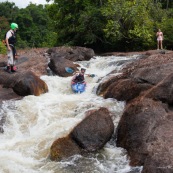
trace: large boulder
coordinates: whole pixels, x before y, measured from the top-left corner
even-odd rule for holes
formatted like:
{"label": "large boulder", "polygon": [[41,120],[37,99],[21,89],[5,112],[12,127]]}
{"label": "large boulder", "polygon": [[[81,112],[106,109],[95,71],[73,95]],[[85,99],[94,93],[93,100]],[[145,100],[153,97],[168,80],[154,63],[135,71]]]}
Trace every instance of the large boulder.
{"label": "large boulder", "polygon": [[53,73],[62,77],[66,77],[74,75],[72,74],[74,73],[68,73],[70,72],[66,71],[66,67],[71,68],[74,72],[78,70],[77,68],[79,65],[72,63],[74,62],[67,59],[66,58],[61,56],[58,54],[55,53],[50,56],[50,61],[48,65],[49,67],[53,72]]}
{"label": "large boulder", "polygon": [[[137,165],[141,165],[143,164],[145,160],[147,155],[151,153],[149,151],[149,147],[151,144],[148,140],[153,137],[155,129],[159,127],[161,122],[162,121],[166,118],[167,114],[167,106],[162,104],[162,102],[157,102],[147,98],[139,97],[128,104],[118,125],[117,132],[117,146],[120,147],[127,149],[129,156],[130,154],[131,160],[131,164],[136,166]],[[160,139],[156,139],[154,140],[158,140]]]}
{"label": "large boulder", "polygon": [[71,61],[76,62],[74,61],[79,61],[90,60],[95,54],[93,50],[93,49],[82,47],[75,46],[69,47],[61,46],[63,47],[57,47],[51,48],[47,50],[47,53],[51,55],[51,54],[56,53],[58,56],[63,57]]}
{"label": "large boulder", "polygon": [[99,95],[103,95],[105,99],[106,98],[114,98],[118,100],[124,101],[128,101],[140,95],[140,93],[149,89],[160,82],[172,72],[173,68],[173,61],[172,54],[167,54],[169,55],[153,55],[143,59],[139,59],[129,64],[122,70],[122,74],[114,77],[112,77],[106,81],[102,81],[104,82],[100,84],[99,85],[97,93]]}
{"label": "large boulder", "polygon": [[79,124],[78,124],[70,134],[73,140],[82,148],[88,151],[95,151],[102,148],[111,138],[114,131],[114,125],[109,112],[106,108],[100,108],[100,109],[96,111],[94,110],[88,112],[85,119]]}
{"label": "large boulder", "polygon": [[155,173],[159,173],[161,172],[165,173],[165,171],[171,172],[173,165],[173,159],[172,161],[173,155],[173,144],[172,146],[173,140],[173,112],[169,110],[168,105],[164,104],[160,101],[155,101],[152,99],[141,96],[129,103],[121,119],[117,129],[117,146],[125,148],[130,156],[131,165],[136,166],[143,166],[143,170],[142,173],[148,173],[150,172]]}
{"label": "large boulder", "polygon": [[48,92],[48,88],[47,84],[32,72],[31,71],[27,71],[23,73],[14,73],[12,74],[4,73],[0,78],[2,77],[3,79],[1,81],[4,89],[5,88],[9,88],[13,89],[13,90],[17,95],[22,96],[32,95],[39,96],[41,94]]}
{"label": "large boulder", "polygon": [[[132,99],[140,95],[141,92],[147,90],[152,87],[152,85],[148,83],[143,83],[139,82],[134,79],[122,79],[117,82],[113,82],[109,87],[109,88],[106,93],[105,92],[104,98],[115,98],[120,101],[122,101],[126,100],[127,102]],[[122,92],[119,92],[120,91]]]}
{"label": "large boulder", "polygon": [[17,76],[15,77],[17,77],[14,84],[13,84],[12,88],[15,93],[21,96],[33,95],[38,96],[44,93],[48,92],[48,88],[47,84],[32,72],[28,71],[30,72],[23,73],[25,74],[21,74]]}
{"label": "large boulder", "polygon": [[109,112],[106,108],[99,108],[101,109],[88,111],[85,118],[75,127],[74,128],[67,137],[65,137],[58,139],[52,144],[50,152],[50,156],[51,160],[58,160],[64,159],[76,154],[81,154],[84,152],[92,152],[100,149],[110,140],[112,135],[114,131],[114,125]]}

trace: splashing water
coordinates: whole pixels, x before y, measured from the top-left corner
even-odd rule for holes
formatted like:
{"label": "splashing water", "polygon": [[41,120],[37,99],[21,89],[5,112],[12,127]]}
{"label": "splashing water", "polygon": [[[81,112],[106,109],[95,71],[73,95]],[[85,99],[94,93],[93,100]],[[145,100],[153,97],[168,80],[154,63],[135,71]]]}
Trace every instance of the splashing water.
{"label": "splashing water", "polygon": [[86,111],[97,108],[104,107],[108,108],[111,113],[112,118],[116,127],[122,114],[124,107],[124,102],[119,102],[114,99],[104,99],[94,93],[98,85],[97,81],[108,74],[113,70],[117,70],[117,73],[124,66],[119,62],[136,59],[136,56],[130,58],[110,56],[108,57],[95,57],[89,61],[76,62],[86,68],[88,74],[93,74],[97,75],[93,78],[86,77],[87,87],[85,93],[79,94],[74,94],[71,90],[70,83],[71,77],[64,78],[56,76],[42,76],[41,78],[48,84],[49,92],[40,96],[29,96],[25,97],[21,100],[15,101],[7,101],[3,102],[0,112],[1,116],[6,116],[6,121],[4,127],[4,134],[0,134],[1,143],[0,144],[0,173],[133,173],[137,173],[141,172],[141,168],[134,168],[130,167],[126,154],[124,150],[115,146],[115,142],[108,142],[103,149],[96,153],[92,153],[84,155],[76,155],[60,162],[53,162],[49,160],[49,155],[51,144],[57,139],[65,136],[70,133],[74,126],[83,119]]}

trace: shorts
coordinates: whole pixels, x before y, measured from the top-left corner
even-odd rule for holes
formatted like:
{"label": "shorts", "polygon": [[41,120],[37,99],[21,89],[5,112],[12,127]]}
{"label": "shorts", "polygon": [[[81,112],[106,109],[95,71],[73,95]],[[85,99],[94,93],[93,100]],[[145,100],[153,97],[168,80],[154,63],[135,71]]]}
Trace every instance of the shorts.
{"label": "shorts", "polygon": [[157,40],[158,41],[162,41],[164,39],[162,37],[158,37]]}

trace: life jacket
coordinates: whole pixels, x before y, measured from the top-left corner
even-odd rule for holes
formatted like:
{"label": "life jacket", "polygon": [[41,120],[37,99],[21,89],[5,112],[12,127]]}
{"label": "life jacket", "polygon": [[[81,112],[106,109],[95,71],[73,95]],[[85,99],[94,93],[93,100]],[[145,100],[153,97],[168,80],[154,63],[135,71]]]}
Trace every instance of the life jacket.
{"label": "life jacket", "polygon": [[[16,42],[16,35],[14,31],[14,33],[10,31],[12,35],[8,40],[8,41],[10,45],[14,45]],[[7,32],[4,36],[4,40],[2,40],[3,44],[6,45],[6,38]]]}
{"label": "life jacket", "polygon": [[84,82],[84,75],[80,74],[79,75],[78,74],[74,80],[74,82]]}

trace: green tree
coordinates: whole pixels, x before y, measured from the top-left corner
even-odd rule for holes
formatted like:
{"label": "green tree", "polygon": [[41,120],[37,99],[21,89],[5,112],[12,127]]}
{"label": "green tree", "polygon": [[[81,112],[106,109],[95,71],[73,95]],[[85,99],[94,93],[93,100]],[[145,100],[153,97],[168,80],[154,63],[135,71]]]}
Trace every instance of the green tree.
{"label": "green tree", "polygon": [[0,40],[0,54],[5,54],[6,52],[6,48]]}
{"label": "green tree", "polygon": [[56,41],[53,41],[49,39],[51,38],[54,40],[55,35],[51,27],[51,22],[47,13],[47,12],[46,8],[42,5],[37,5],[30,3],[25,9],[21,9],[17,17],[16,18],[16,22],[18,23],[19,27],[19,34],[18,32],[20,42],[22,42],[22,44],[18,42],[18,46],[21,47],[26,47],[24,46],[33,47],[42,47],[43,45],[48,47],[53,46],[54,46]]}
{"label": "green tree", "polygon": [[18,41],[16,45],[20,48],[31,47],[50,47],[62,45],[69,45],[90,47],[96,50],[105,51],[110,51],[115,50],[122,51],[143,50],[156,48],[156,32],[159,27],[164,32],[164,46],[169,49],[173,48],[172,34],[173,16],[173,1],[167,0],[63,0],[52,0],[54,3],[50,5],[43,6],[30,3],[26,8],[20,9],[14,5],[16,3],[6,2],[0,3],[0,20],[1,24],[0,29],[0,39],[3,39],[4,35],[7,31],[11,22],[16,22],[19,26],[17,37]]}
{"label": "green tree", "polygon": [[19,11],[19,9],[16,5],[15,7],[15,3],[9,2],[8,1],[0,3],[0,16],[4,16],[9,22],[9,23],[14,22],[15,19]]}
{"label": "green tree", "polygon": [[102,13],[106,16],[107,20],[106,26],[104,29],[105,33],[107,37],[112,43],[112,44],[118,46],[120,50],[121,49],[133,49],[137,50],[149,48],[154,46],[153,38],[154,34],[153,27],[154,27],[154,23],[152,18],[150,14],[152,7],[152,0],[109,0],[105,8],[103,8]]}
{"label": "green tree", "polygon": [[[169,22],[171,22],[171,11],[173,7],[173,2],[168,0],[110,0],[93,0],[95,1],[87,0],[72,0],[68,1],[54,0],[54,4],[48,6],[49,15],[54,22],[55,30],[58,36],[57,40],[59,45],[75,45],[86,46],[90,47],[95,48],[99,47],[101,49],[106,48],[110,50],[139,50],[150,49],[155,48],[156,44],[156,37],[155,33],[159,27],[165,31],[169,30],[170,34],[170,26]],[[171,39],[166,36],[165,41],[167,38],[167,43],[171,43]]]}
{"label": "green tree", "polygon": [[99,45],[101,47],[104,43],[105,42],[104,33],[102,29],[104,25],[105,21],[105,19],[101,12],[101,9],[105,2],[105,0],[72,0],[68,1],[54,0],[54,4],[48,6],[49,15],[54,22],[55,30],[57,34],[58,38],[57,39],[57,43],[60,45],[65,45],[63,44],[70,45],[91,46],[95,48]]}
{"label": "green tree", "polygon": [[3,16],[1,17],[0,18],[0,24],[1,22],[0,29],[0,40],[3,40],[6,33],[9,28],[9,23],[7,19]]}

